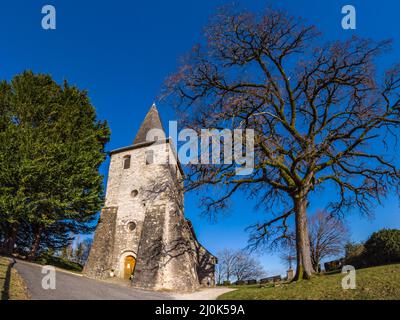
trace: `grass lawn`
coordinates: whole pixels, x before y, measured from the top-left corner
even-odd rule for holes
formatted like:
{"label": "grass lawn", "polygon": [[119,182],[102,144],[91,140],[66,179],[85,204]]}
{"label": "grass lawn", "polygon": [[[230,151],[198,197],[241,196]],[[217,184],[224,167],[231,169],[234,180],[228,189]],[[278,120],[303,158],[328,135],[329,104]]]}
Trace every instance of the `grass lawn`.
{"label": "grass lawn", "polygon": [[341,285],[344,274],[339,273],[327,275],[319,275],[315,276],[309,281],[305,280],[298,283],[281,284],[280,286],[260,288],[260,285],[246,286],[241,286],[236,290],[222,295],[217,298],[220,300],[234,300],[238,299],[249,300],[283,300],[310,299],[314,300],[349,299],[393,299],[400,300],[400,264],[389,265],[356,270],[356,289],[343,290]]}
{"label": "grass lawn", "polygon": [[29,299],[26,287],[25,282],[14,268],[10,268],[11,263],[12,263],[11,259],[0,257],[0,287],[1,293],[0,300],[25,300]]}

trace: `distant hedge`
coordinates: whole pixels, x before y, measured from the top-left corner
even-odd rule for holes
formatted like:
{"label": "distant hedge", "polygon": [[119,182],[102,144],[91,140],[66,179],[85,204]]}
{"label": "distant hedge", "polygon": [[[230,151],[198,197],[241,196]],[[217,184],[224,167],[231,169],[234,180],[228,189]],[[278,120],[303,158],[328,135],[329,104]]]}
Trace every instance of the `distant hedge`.
{"label": "distant hedge", "polygon": [[368,265],[365,255],[365,250],[364,243],[347,243],[345,247],[345,259],[344,264],[349,265],[351,265],[357,268],[367,267]]}
{"label": "distant hedge", "polygon": [[78,272],[82,272],[83,266],[75,262],[67,260],[67,259],[60,257],[53,256],[48,254],[44,253],[35,261],[43,265],[50,265],[64,269]]}
{"label": "distant hedge", "polygon": [[384,229],[379,231],[372,234],[369,239],[365,242],[364,246],[365,250],[364,253],[366,262],[370,265],[379,265],[391,263],[400,262],[400,230],[396,229]]}
{"label": "distant hedge", "polygon": [[400,230],[396,229],[383,229],[372,234],[364,244],[347,244],[345,250],[346,251],[345,264],[351,265],[357,268],[362,268],[387,264],[400,262]]}

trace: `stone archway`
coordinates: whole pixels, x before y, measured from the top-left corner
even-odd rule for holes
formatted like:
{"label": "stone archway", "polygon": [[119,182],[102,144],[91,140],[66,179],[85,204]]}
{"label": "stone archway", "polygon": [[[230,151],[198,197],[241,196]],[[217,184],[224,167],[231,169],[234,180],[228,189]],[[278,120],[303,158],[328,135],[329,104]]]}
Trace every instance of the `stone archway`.
{"label": "stone archway", "polygon": [[129,276],[127,276],[128,271],[129,272],[133,273],[134,271],[135,266],[137,257],[136,253],[130,250],[128,250],[121,253],[119,260],[118,273],[116,274],[118,278],[125,279],[129,279]]}
{"label": "stone archway", "polygon": [[132,274],[133,275],[136,262],[136,259],[132,256],[130,255],[125,257],[124,266],[124,279],[128,280],[131,279]]}

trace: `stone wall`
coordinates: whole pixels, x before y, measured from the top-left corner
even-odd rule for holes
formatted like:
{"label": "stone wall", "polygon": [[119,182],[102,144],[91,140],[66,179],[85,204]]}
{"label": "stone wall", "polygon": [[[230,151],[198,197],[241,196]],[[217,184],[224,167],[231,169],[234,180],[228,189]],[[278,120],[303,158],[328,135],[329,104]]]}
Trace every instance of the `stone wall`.
{"label": "stone wall", "polygon": [[83,273],[89,277],[98,278],[107,278],[111,270],[112,259],[114,244],[116,225],[116,220],[118,208],[116,207],[107,207],[102,209],[93,242],[87,262],[84,268]]}
{"label": "stone wall", "polygon": [[[182,173],[178,164],[174,163],[166,164],[166,159],[176,156],[171,151],[169,142],[137,147],[125,148],[111,155],[110,165],[107,186],[105,207],[102,211],[101,218],[95,236],[93,245],[85,271],[88,276],[103,278],[109,276],[109,271],[114,268],[116,277],[123,277],[125,256],[130,255],[135,256],[136,264],[133,276],[133,286],[148,289],[164,289],[180,291],[194,291],[201,285],[213,284],[213,262],[215,258],[197,242],[193,229],[184,216]],[[153,150],[156,164],[145,164],[147,150]],[[124,159],[129,155],[131,160],[129,169],[123,168]],[[128,228],[131,223],[136,224],[134,229]]]}
{"label": "stone wall", "polygon": [[208,252],[204,247],[198,244],[197,253],[197,272],[200,284],[203,286],[215,286],[215,265],[217,261],[215,257]]}
{"label": "stone wall", "polygon": [[136,287],[150,289],[155,289],[159,287],[160,279],[160,268],[162,263],[163,251],[163,231],[165,212],[165,206],[158,206],[160,207],[155,207],[148,210],[143,225],[142,234],[140,241],[135,270],[132,283]]}
{"label": "stone wall", "polygon": [[193,291],[199,288],[199,283],[196,270],[196,262],[194,254],[194,244],[190,233],[186,225],[186,221],[181,210],[176,206],[170,206],[170,209],[167,215],[167,222],[165,227],[166,231],[166,244],[164,252],[164,264],[163,287],[171,290],[184,291]]}
{"label": "stone wall", "polygon": [[[165,197],[163,197],[163,191],[155,188],[165,180],[166,171],[163,166],[154,164],[145,164],[146,154],[150,147],[146,147],[136,148],[125,150],[111,155],[109,174],[107,185],[106,200],[106,205],[118,205],[118,211],[116,227],[116,232],[112,264],[117,277],[123,277],[124,269],[124,259],[127,255],[131,255],[138,260],[139,245],[144,234],[143,231],[146,214],[153,206],[165,205]],[[165,153],[165,145],[150,146],[154,152],[156,162],[161,160],[159,154]],[[131,158],[130,167],[126,169],[123,168],[124,158],[128,156]],[[129,229],[129,225],[134,223],[136,227],[133,231]]]}

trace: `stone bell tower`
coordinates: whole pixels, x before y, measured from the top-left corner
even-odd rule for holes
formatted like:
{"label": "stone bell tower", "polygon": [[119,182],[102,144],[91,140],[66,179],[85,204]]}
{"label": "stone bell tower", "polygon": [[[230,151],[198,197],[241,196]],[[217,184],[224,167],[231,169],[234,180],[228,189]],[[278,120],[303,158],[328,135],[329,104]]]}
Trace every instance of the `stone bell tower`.
{"label": "stone bell tower", "polygon": [[143,122],[132,145],[112,151],[107,184],[105,206],[102,210],[90,253],[84,271],[87,276],[97,278],[106,278],[114,276],[125,279],[131,279],[133,286],[150,289],[163,289],[193,291],[203,284],[214,285],[214,266],[217,259],[198,243],[190,222],[184,216],[182,179],[183,174],[170,139],[166,137],[156,106],[153,104]]}

